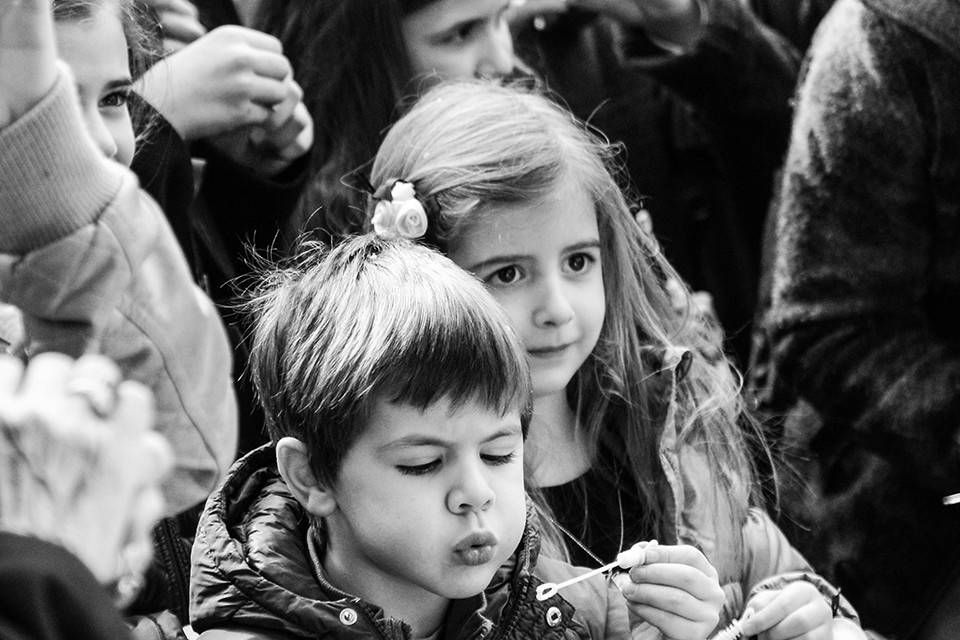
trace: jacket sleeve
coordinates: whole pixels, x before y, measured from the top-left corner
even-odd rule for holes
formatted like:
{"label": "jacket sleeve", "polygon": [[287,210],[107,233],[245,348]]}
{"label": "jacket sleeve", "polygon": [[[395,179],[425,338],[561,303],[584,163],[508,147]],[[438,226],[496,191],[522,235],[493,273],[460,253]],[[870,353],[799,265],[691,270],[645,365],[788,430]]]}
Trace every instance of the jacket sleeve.
{"label": "jacket sleeve", "polygon": [[691,47],[678,53],[672,53],[658,47],[639,29],[628,29],[623,40],[624,66],[649,73],[684,99],[705,113],[733,117],[763,129],[776,128],[782,132],[780,139],[787,140],[791,115],[790,99],[793,94],[800,65],[800,54],[785,38],[765,25],[739,0],[699,0],[703,18],[701,35]]}
{"label": "jacket sleeve", "polygon": [[[930,173],[942,155],[933,145],[939,117],[931,108],[927,53],[908,30],[897,28],[856,4],[840,2],[822,23],[798,97],[796,120],[785,167],[776,220],[776,254],[772,279],[772,305],[768,320],[777,389],[808,401],[826,421],[843,427],[845,435],[889,455],[917,485],[942,494],[956,490],[958,479],[957,417],[960,413],[960,355],[955,341],[945,340],[931,311],[942,292],[935,284],[943,264],[955,272],[956,238],[937,228],[941,211],[956,210],[956,201],[936,203],[943,193],[956,192],[955,185],[935,184]],[[943,242],[952,245],[946,258],[935,258]],[[948,157],[956,139],[944,146]]]}
{"label": "jacket sleeve", "polygon": [[87,135],[75,102],[69,74],[62,70],[55,88],[27,114],[0,132],[0,215],[5,233],[0,234],[0,300],[17,306],[23,312],[28,354],[54,349],[75,356],[96,350],[117,361],[125,377],[141,381],[154,391],[157,408],[157,430],[168,438],[176,454],[175,470],[164,486],[168,513],[178,512],[205,498],[233,460],[236,443],[236,404],[230,377],[231,357],[225,331],[211,302],[194,286],[184,257],[160,209],[140,189],[133,174],[102,156]]}

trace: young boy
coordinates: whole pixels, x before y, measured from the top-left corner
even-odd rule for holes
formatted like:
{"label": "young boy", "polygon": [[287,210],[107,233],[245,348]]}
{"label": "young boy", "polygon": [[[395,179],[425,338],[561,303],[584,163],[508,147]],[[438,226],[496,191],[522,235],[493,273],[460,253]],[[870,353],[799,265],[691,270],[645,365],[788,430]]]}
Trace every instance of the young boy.
{"label": "young boy", "polygon": [[276,272],[253,301],[252,373],[265,409],[273,445],[256,450],[235,465],[223,487],[209,499],[194,544],[190,620],[203,639],[315,637],[444,638],[485,636],[496,629],[498,637],[629,637],[627,610],[621,595],[599,577],[575,584],[540,602],[535,594],[542,581],[560,582],[583,571],[546,559],[536,568],[539,537],[528,518],[523,479],[523,442],[532,409],[525,355],[502,312],[480,283],[437,252],[403,241],[366,236],[350,240],[328,252],[306,252],[292,268]]}

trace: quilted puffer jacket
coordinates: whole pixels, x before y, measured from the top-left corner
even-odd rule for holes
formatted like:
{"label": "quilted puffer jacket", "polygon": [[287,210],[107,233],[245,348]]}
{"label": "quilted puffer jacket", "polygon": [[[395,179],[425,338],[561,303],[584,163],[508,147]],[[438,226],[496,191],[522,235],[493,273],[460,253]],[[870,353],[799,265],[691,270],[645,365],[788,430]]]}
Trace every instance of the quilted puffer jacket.
{"label": "quilted puffer jacket", "polygon": [[[275,450],[268,445],[249,453],[232,468],[224,485],[207,502],[193,549],[191,585],[191,624],[204,640],[237,640],[311,638],[376,639],[410,639],[410,628],[401,621],[385,617],[379,607],[336,589],[323,578],[315,536],[309,535],[304,512],[287,489],[275,466]],[[542,557],[538,562],[539,539],[531,517],[514,557],[498,571],[484,595],[453,603],[447,617],[445,639],[488,638],[589,639],[630,637],[625,601],[615,587],[598,576],[571,586],[541,603],[535,599],[536,587],[544,582],[559,582],[585,570]]]}
{"label": "quilted puffer jacket", "polygon": [[25,352],[58,351],[74,356],[94,350],[116,360],[124,376],[142,382],[155,393],[158,431],[168,439],[175,452],[175,470],[163,487],[168,513],[175,513],[204,499],[221,479],[236,453],[237,410],[231,379],[231,353],[223,326],[210,300],[194,285],[183,253],[157,204],[139,189],[135,176],[118,164],[105,158],[85,133],[70,76],[63,71],[51,92],[19,119],[0,131],[0,301],[20,309],[26,336]]}

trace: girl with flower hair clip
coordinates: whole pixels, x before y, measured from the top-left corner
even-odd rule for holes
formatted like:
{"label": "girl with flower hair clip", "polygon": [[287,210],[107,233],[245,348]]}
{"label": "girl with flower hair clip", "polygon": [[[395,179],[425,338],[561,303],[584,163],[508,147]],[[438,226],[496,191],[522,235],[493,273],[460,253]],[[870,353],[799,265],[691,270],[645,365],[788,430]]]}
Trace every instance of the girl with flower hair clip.
{"label": "girl with flower hair clip", "polygon": [[[420,203],[436,203],[423,209],[426,225],[420,241],[435,246],[483,282],[505,310],[526,348],[533,381],[534,411],[525,454],[529,483],[547,505],[542,524],[576,564],[600,565],[617,556],[626,541],[657,539],[661,544],[646,548],[646,563],[631,570],[623,590],[640,637],[703,638],[752,610],[753,616],[741,624],[743,638],[863,638],[854,610],[841,597],[830,607],[838,591],[814,572],[763,510],[748,448],[754,433],[739,393],[739,378],[728,362],[708,360],[703,354],[717,352],[716,335],[704,332],[690,313],[676,314],[666,282],[679,279],[652,237],[637,224],[615,177],[612,150],[567,113],[540,95],[488,83],[463,82],[431,89],[388,133],[371,167],[373,186],[400,185]],[[379,233],[396,233],[383,225],[383,201],[373,198],[368,209],[368,224]]]}

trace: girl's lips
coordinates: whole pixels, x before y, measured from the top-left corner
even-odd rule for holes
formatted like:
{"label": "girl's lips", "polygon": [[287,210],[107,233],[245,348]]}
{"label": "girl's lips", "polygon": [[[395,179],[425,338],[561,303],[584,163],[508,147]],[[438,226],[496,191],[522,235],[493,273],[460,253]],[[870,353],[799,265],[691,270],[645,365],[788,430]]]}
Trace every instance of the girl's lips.
{"label": "girl's lips", "polygon": [[547,357],[557,355],[562,353],[570,347],[572,343],[550,347],[531,348],[527,349],[528,353],[533,356],[540,357]]}

